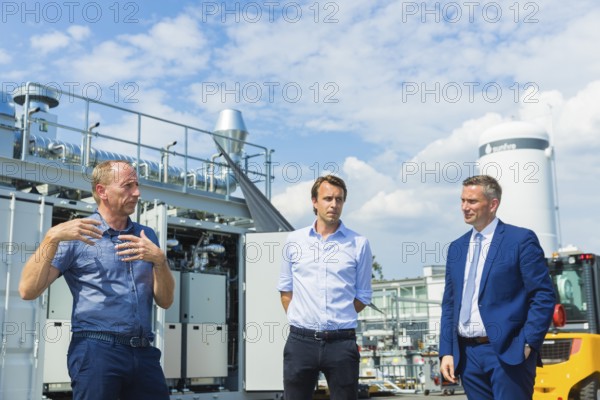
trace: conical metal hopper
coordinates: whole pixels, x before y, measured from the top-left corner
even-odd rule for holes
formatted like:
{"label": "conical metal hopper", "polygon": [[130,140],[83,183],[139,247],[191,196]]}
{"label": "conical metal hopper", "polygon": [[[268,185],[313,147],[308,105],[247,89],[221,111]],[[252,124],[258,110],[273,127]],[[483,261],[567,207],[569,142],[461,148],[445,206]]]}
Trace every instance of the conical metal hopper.
{"label": "conical metal hopper", "polygon": [[[238,154],[242,151],[248,132],[244,122],[240,111],[233,109],[225,109],[220,112],[214,131],[217,135],[225,136],[226,138],[220,137],[215,137],[215,139],[219,144],[229,155]],[[231,140],[227,138],[236,139],[237,140]]]}

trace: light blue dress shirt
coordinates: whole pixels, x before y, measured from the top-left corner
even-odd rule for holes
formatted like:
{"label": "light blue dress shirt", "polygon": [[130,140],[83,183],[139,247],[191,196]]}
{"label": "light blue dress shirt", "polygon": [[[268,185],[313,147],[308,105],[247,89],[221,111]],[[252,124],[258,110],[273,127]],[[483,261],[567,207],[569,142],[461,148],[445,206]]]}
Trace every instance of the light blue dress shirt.
{"label": "light blue dress shirt", "polygon": [[288,237],[284,250],[284,257],[277,289],[282,292],[294,292],[287,311],[288,320],[291,325],[314,330],[331,330],[357,328],[357,313],[354,307],[354,298],[365,304],[370,304],[372,295],[371,283],[372,265],[372,253],[367,239],[340,223],[338,229],[325,240],[314,230],[314,225],[292,232]]}
{"label": "light blue dress shirt", "polygon": [[143,336],[152,339],[153,264],[145,261],[124,262],[116,253],[115,244],[120,243],[116,236],[124,234],[139,236],[142,229],[149,239],[158,245],[157,237],[152,229],[128,220],[127,228],[122,231],[116,231],[109,227],[97,211],[88,218],[99,220],[102,224],[97,227],[104,232],[101,239],[93,239],[96,245],[91,246],[79,241],[71,241],[61,242],[52,263],[63,274],[73,296],[72,331],[98,331],[131,336]]}
{"label": "light blue dress shirt", "polygon": [[[479,300],[480,284],[487,255],[499,220],[497,217],[480,232],[483,236],[475,280],[475,292],[477,295],[473,296],[471,308],[471,316],[468,324],[458,323],[458,331],[461,336],[468,337],[481,337],[487,335],[479,310]],[[470,261],[473,257],[473,249],[475,241],[475,236],[478,232],[473,228],[465,268],[463,287],[463,299],[469,272],[471,265]]]}

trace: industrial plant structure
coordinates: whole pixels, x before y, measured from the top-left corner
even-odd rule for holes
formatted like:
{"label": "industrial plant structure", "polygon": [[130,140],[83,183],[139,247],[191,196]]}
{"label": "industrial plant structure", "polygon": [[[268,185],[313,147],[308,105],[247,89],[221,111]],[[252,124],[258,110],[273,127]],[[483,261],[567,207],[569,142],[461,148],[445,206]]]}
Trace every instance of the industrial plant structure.
{"label": "industrial plant structure", "polygon": [[[155,344],[163,353],[163,368],[174,399],[277,399],[282,397],[281,349],[284,338],[285,314],[281,308],[275,286],[265,276],[277,276],[278,266],[266,271],[263,262],[267,257],[254,257],[247,263],[245,248],[252,240],[252,233],[265,229],[285,231],[291,229],[269,203],[272,178],[270,167],[271,149],[246,142],[248,133],[240,111],[227,109],[220,112],[214,131],[200,129],[33,83],[25,83],[11,93],[0,93],[0,242],[2,246],[2,272],[0,276],[0,324],[2,328],[0,359],[0,398],[16,400],[25,399],[57,398],[70,391],[70,379],[67,372],[66,355],[69,342],[72,299],[64,279],[60,278],[36,301],[23,301],[18,295],[18,285],[23,265],[38,246],[49,228],[61,222],[90,215],[97,207],[91,196],[91,171],[97,163],[110,159],[127,160],[137,168],[142,196],[133,219],[155,229],[176,279],[175,303],[167,310],[154,307]],[[264,294],[280,308],[262,318],[260,308],[247,309]],[[256,371],[270,353],[274,367],[266,383]],[[62,108],[62,102],[76,118],[64,123],[53,111]],[[275,339],[266,334],[273,331],[273,324],[278,324],[279,333]],[[261,345],[270,346],[267,354],[252,349]],[[254,240],[254,248],[259,250],[263,243]],[[259,325],[261,318],[270,325]],[[101,125],[95,119],[109,122]]]}

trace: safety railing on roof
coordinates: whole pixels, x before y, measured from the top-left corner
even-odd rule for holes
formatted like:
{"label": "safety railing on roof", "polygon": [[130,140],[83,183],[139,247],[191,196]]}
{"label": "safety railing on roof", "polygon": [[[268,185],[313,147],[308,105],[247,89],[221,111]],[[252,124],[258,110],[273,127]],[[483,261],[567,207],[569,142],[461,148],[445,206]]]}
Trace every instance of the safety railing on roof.
{"label": "safety railing on roof", "polygon": [[[229,195],[237,188],[234,174],[226,163],[216,161],[221,155],[217,153],[211,156],[192,151],[192,147],[219,141],[224,149],[233,149],[229,155],[251,179],[255,183],[264,182],[264,194],[270,199],[272,178],[271,163],[272,149],[244,141],[247,133],[239,110],[225,110],[221,112],[233,113],[233,126],[213,132],[209,131],[61,90],[57,88],[31,82],[27,83],[13,92],[13,100],[24,108],[21,117],[21,136],[16,145],[16,158],[25,161],[29,155],[58,160],[64,163],[89,168],[102,161],[110,159],[123,159],[135,165],[141,178],[174,185],[176,190],[186,192],[189,188],[206,190]],[[62,96],[67,96],[71,103],[82,102],[84,106],[83,119],[84,128],[63,124],[48,118],[48,109],[57,107]],[[120,132],[110,132],[110,127],[104,132],[99,128],[100,122],[92,122],[93,112],[101,114],[106,112],[116,114],[108,118],[127,123],[135,122],[134,128],[112,128]],[[147,126],[148,131],[156,130],[156,124],[161,124],[168,133],[168,142],[163,148],[154,144],[162,134],[154,132],[145,135],[142,128]],[[80,134],[80,145],[58,138],[58,134],[46,134],[52,130],[66,134]],[[183,151],[174,151],[173,146],[178,143],[183,145]],[[244,147],[255,150],[254,154],[248,154]],[[134,148],[133,152],[121,153],[126,148]],[[33,126],[38,126],[41,133],[34,133]],[[134,130],[134,137],[128,137],[127,132]],[[260,156],[258,163],[252,160]]]}

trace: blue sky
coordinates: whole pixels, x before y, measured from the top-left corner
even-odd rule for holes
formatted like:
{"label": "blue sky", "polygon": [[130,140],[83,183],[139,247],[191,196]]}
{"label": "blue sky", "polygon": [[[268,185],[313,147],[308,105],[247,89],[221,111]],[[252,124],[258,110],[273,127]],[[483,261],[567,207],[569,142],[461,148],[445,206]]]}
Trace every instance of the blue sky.
{"label": "blue sky", "polygon": [[[313,219],[308,191],[316,174],[333,170],[346,180],[350,191],[343,218],[347,225],[367,236],[387,278],[420,276],[424,264],[444,263],[443,246],[467,230],[460,212],[460,184],[426,172],[453,163],[460,165],[476,161],[479,136],[488,128],[513,119],[536,123],[551,132],[556,154],[562,241],[590,251],[600,252],[598,200],[600,188],[600,56],[598,52],[600,5],[591,0],[569,3],[547,0],[514,2],[277,1],[241,2],[2,2],[1,15],[0,69],[3,90],[28,81],[52,83],[81,95],[84,89],[100,100],[209,130],[213,129],[219,110],[232,107],[242,111],[249,131],[248,141],[274,149],[275,175],[273,202],[295,227],[307,226]],[[124,131],[131,127],[127,121],[98,115],[106,132]],[[61,104],[58,119],[77,118],[76,112]],[[149,140],[158,144],[165,140],[157,130]],[[406,167],[417,165],[420,173],[408,176]],[[420,250],[410,255],[403,251],[413,244]]]}

